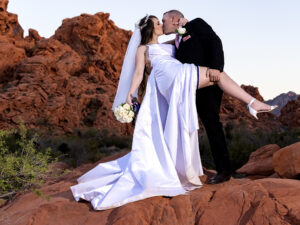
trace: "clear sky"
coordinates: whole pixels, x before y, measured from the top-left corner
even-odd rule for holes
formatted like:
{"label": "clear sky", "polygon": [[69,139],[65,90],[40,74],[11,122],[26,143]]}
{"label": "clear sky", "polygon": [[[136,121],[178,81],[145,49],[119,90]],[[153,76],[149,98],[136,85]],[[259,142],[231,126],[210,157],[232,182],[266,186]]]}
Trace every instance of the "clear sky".
{"label": "clear sky", "polygon": [[[18,14],[19,22],[27,36],[29,28],[36,29],[42,37],[50,37],[61,24],[63,19],[77,16],[83,13],[94,14],[98,12],[110,12],[110,18],[121,28],[128,30],[134,30],[134,24],[147,13],[156,15],[161,19],[163,13],[171,9],[177,9],[183,12],[186,18],[190,20],[196,17],[200,17],[210,24],[222,40],[225,56],[225,70],[237,83],[256,86],[266,101],[282,93],[293,91],[300,95],[300,0],[212,0],[208,1],[200,0],[170,1],[154,0],[150,1],[124,0],[43,0],[10,0],[7,11]],[[164,41],[175,36],[163,36],[160,40]]]}

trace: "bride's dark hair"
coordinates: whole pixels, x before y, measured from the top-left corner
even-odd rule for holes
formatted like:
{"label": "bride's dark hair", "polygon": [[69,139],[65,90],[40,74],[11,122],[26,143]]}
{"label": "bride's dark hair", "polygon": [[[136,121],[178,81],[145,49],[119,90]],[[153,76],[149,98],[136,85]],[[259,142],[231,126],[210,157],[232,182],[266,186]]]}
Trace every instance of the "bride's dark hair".
{"label": "bride's dark hair", "polygon": [[[151,20],[154,18],[158,19],[157,18],[157,17],[153,15],[151,15],[147,18],[147,16],[143,17],[140,21],[138,25],[139,25],[141,33],[141,45],[145,45],[149,43],[152,39],[154,31],[154,22]],[[138,97],[140,101],[141,101],[144,96],[146,87],[146,85],[148,78],[147,74],[149,75],[146,70],[146,68],[145,68],[143,76],[143,79],[138,90]],[[147,21],[145,20],[147,19]]]}
{"label": "bride's dark hair", "polygon": [[[141,45],[145,45],[150,42],[153,36],[154,30],[154,22],[151,20],[154,18],[158,19],[157,18],[157,17],[153,15],[151,15],[147,18],[147,16],[143,17],[140,21],[139,24],[141,32]],[[146,18],[147,20],[145,23]]]}

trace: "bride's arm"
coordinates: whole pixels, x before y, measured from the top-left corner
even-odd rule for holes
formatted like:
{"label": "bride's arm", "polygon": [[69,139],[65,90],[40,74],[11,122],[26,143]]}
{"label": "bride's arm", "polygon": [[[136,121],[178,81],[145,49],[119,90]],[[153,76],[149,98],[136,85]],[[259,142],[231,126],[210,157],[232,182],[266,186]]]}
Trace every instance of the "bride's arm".
{"label": "bride's arm", "polygon": [[170,40],[162,43],[165,44],[170,44],[175,45],[175,39]]}
{"label": "bride's arm", "polygon": [[146,49],[146,46],[139,46],[137,50],[135,62],[135,66],[136,66],[134,74],[132,78],[131,84],[127,97],[126,103],[132,105],[131,100],[131,95],[135,95],[134,94],[143,80],[143,76],[145,67],[145,58],[144,53]]}

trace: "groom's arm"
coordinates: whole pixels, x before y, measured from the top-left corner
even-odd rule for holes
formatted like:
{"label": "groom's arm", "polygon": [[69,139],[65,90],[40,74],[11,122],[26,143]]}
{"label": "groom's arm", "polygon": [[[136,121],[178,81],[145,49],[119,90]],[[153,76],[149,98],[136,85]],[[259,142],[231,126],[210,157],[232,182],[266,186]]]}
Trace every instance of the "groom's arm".
{"label": "groom's arm", "polygon": [[213,30],[210,25],[206,23],[203,19],[199,18],[197,18],[190,22],[192,22],[193,30],[197,33],[199,37],[199,41],[203,42],[203,44],[207,45],[208,51],[210,52],[209,57],[210,57],[208,66],[209,68],[218,70],[222,73],[224,66],[224,55],[223,48],[221,40],[218,36]]}

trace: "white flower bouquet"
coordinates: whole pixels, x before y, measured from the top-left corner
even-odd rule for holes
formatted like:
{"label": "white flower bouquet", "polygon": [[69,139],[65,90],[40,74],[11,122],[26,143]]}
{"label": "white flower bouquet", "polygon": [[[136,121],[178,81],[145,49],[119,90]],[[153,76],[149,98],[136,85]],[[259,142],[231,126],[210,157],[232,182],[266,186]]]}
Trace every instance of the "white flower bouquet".
{"label": "white flower bouquet", "polygon": [[140,104],[137,99],[136,97],[131,96],[132,98],[131,103],[132,101],[132,106],[131,106],[127,103],[122,103],[117,107],[115,107],[114,112],[115,117],[116,115],[117,120],[121,122],[122,123],[128,123],[132,122],[133,126],[134,124],[134,119],[137,115],[140,108]]}
{"label": "white flower bouquet", "polygon": [[117,107],[115,107],[114,112],[115,117],[116,115],[117,120],[121,122],[122,123],[128,123],[132,122],[135,116],[135,114],[133,110],[130,106],[130,105],[126,103],[122,103]]}

